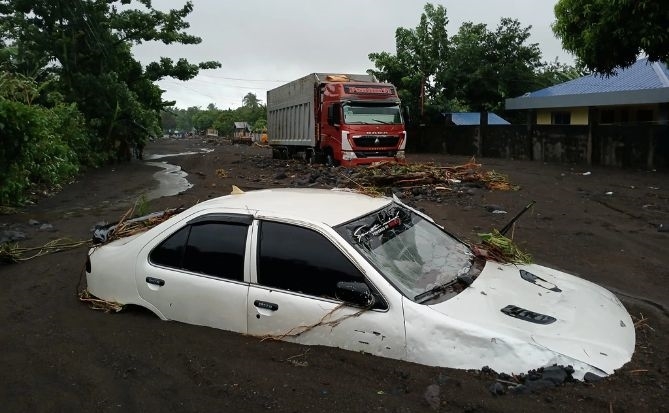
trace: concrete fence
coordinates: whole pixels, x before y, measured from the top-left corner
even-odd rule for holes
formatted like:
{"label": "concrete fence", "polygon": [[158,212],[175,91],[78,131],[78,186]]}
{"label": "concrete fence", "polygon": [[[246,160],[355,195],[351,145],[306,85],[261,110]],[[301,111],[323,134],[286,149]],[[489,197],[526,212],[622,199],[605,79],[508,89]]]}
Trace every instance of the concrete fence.
{"label": "concrete fence", "polygon": [[669,168],[669,125],[645,125],[600,125],[596,126],[556,125],[489,125],[483,128],[476,126],[460,126],[432,125],[408,129],[407,151],[411,152],[424,153],[441,153],[459,155],[507,158],[579,164],[590,164],[636,168]]}

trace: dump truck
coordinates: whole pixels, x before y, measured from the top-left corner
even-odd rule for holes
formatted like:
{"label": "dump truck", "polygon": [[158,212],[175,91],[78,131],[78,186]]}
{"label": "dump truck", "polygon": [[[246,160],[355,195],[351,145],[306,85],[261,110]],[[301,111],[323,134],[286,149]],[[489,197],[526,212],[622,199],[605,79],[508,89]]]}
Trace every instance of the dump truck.
{"label": "dump truck", "polygon": [[299,79],[292,81],[267,92],[267,112],[268,143],[273,149],[273,158],[288,158],[299,154],[309,161],[322,161],[329,165],[353,166],[384,161],[404,161],[407,136],[404,125],[405,112],[402,108],[396,89],[392,84],[379,82],[373,75],[313,73]]}

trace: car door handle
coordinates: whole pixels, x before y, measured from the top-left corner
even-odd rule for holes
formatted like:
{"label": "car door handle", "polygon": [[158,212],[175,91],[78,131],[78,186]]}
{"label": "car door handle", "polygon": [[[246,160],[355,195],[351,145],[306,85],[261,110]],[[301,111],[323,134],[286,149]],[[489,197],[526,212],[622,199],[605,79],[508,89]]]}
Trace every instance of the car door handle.
{"label": "car door handle", "polygon": [[162,279],[151,277],[146,277],[146,282],[150,284],[153,284],[159,286],[163,286],[165,285],[165,281]]}
{"label": "car door handle", "polygon": [[275,311],[279,308],[277,304],[269,302],[257,300],[254,301],[254,306],[258,308],[265,309],[273,311]]}

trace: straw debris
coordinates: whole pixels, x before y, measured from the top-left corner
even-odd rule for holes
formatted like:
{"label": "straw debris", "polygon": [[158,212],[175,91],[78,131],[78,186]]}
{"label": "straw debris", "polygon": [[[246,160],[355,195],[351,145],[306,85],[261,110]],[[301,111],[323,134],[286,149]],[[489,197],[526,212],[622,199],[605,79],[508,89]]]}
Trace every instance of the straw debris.
{"label": "straw debris", "polygon": [[0,244],[0,262],[7,263],[15,263],[25,261],[48,254],[59,252],[90,244],[88,240],[79,241],[75,241],[68,238],[60,238],[48,242],[42,246],[30,247],[20,247],[18,243],[6,243]]}
{"label": "straw debris", "polygon": [[462,183],[479,183],[486,188],[492,190],[518,190],[519,187],[511,184],[507,176],[493,171],[483,171],[481,164],[476,162],[474,157],[468,162],[462,165],[448,166],[438,166],[432,163],[414,163],[400,164],[388,162],[382,162],[359,168],[348,176],[342,175],[348,179],[349,187],[368,194],[383,194],[383,188],[410,188],[419,186],[424,187],[431,187],[436,190],[447,190]]}
{"label": "straw debris", "polygon": [[90,308],[94,310],[104,311],[106,313],[120,312],[123,308],[123,305],[119,303],[111,301],[100,299],[92,295],[87,289],[83,289],[78,293],[79,300],[89,305]]}
{"label": "straw debris", "polygon": [[477,235],[482,239],[480,244],[471,246],[475,255],[501,263],[528,264],[532,262],[531,256],[523,251],[514,243],[512,239],[508,238],[501,234],[498,230],[494,229],[491,233],[482,233]]}

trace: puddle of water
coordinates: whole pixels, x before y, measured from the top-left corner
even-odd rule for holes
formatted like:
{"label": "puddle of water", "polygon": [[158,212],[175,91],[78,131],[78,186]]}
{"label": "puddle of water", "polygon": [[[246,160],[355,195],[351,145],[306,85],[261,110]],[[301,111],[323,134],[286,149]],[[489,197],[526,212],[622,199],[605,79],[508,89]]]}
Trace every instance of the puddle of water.
{"label": "puddle of water", "polygon": [[215,149],[201,148],[199,150],[179,153],[167,154],[149,154],[145,156],[145,159],[150,160],[155,160],[170,157],[200,154],[213,152]]}
{"label": "puddle of water", "polygon": [[147,165],[155,166],[164,169],[153,174],[153,178],[158,181],[159,185],[158,188],[152,190],[146,194],[147,200],[156,199],[165,196],[171,196],[176,195],[194,186],[186,179],[187,173],[181,170],[181,166],[169,164],[164,162],[146,162]]}

